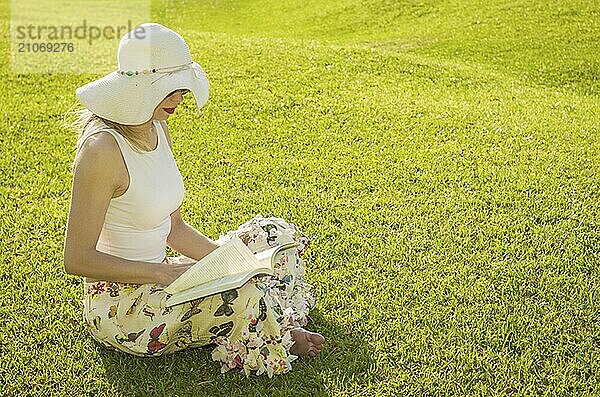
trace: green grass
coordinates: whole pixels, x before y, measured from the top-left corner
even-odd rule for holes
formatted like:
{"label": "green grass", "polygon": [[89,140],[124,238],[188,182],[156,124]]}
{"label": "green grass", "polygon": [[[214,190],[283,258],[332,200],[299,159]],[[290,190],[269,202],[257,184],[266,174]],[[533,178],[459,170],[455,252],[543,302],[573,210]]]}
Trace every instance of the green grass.
{"label": "green grass", "polygon": [[[213,239],[258,214],[286,218],[313,239],[306,260],[308,280],[315,285],[317,304],[310,326],[328,339],[320,359],[296,361],[292,373],[271,379],[232,373],[221,375],[207,348],[155,359],[141,359],[108,352],[91,342],[81,322],[82,279],[64,274],[62,255],[76,137],[63,125],[62,116],[73,103],[75,88],[109,71],[91,75],[18,75],[11,73],[7,55],[2,61],[2,116],[0,126],[2,185],[0,264],[0,395],[216,395],[416,395],[561,395],[600,395],[600,265],[600,144],[598,26],[600,7],[592,1],[420,1],[357,0],[288,2],[163,0],[152,2],[153,19],[181,32],[211,81],[211,100],[197,119],[190,98],[170,123],[175,153],[188,190],[182,211],[185,220]],[[3,1],[1,50],[8,49],[9,5]]]}

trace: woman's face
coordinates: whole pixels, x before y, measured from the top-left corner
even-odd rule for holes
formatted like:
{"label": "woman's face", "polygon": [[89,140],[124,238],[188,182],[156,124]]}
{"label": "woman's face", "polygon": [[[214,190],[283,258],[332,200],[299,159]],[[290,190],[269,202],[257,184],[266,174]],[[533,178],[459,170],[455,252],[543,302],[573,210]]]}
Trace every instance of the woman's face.
{"label": "woman's face", "polygon": [[184,95],[190,91],[186,89],[178,89],[169,94],[156,108],[152,117],[156,120],[163,121],[167,119],[175,110],[175,109],[183,99],[183,95]]}

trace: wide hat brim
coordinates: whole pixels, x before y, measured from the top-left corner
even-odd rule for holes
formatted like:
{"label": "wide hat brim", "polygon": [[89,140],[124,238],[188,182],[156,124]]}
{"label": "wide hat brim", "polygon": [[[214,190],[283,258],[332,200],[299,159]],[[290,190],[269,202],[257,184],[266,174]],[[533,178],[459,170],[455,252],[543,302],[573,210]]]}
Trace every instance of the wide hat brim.
{"label": "wide hat brim", "polygon": [[172,72],[129,76],[120,74],[116,71],[76,89],[76,95],[81,104],[93,113],[108,120],[125,125],[138,125],[150,121],[157,106],[165,99],[167,95],[178,89],[189,89],[194,97],[199,111],[208,100],[209,83],[201,67],[193,61],[189,67]]}

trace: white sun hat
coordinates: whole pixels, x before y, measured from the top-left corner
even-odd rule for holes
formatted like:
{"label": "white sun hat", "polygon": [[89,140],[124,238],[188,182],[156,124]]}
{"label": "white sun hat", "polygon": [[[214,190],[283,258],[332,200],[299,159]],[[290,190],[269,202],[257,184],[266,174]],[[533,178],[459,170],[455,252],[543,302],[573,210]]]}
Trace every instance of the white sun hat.
{"label": "white sun hat", "polygon": [[81,104],[93,113],[108,120],[126,125],[138,125],[151,120],[155,109],[169,94],[178,89],[187,89],[191,91],[196,101],[198,111],[208,101],[209,83],[201,66],[192,60],[189,48],[182,37],[177,33],[157,23],[143,23],[122,37],[118,49],[118,66],[115,71],[97,80],[76,89],[76,95]]}

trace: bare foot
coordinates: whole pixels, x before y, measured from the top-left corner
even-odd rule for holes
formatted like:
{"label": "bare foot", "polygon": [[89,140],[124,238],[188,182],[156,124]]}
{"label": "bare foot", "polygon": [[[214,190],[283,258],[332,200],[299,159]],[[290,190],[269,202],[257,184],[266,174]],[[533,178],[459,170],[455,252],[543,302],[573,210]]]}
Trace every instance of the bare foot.
{"label": "bare foot", "polygon": [[315,357],[319,354],[323,347],[324,337],[320,334],[311,332],[301,328],[296,328],[291,330],[292,339],[296,342],[291,346],[290,353],[297,356],[304,357],[304,356]]}

